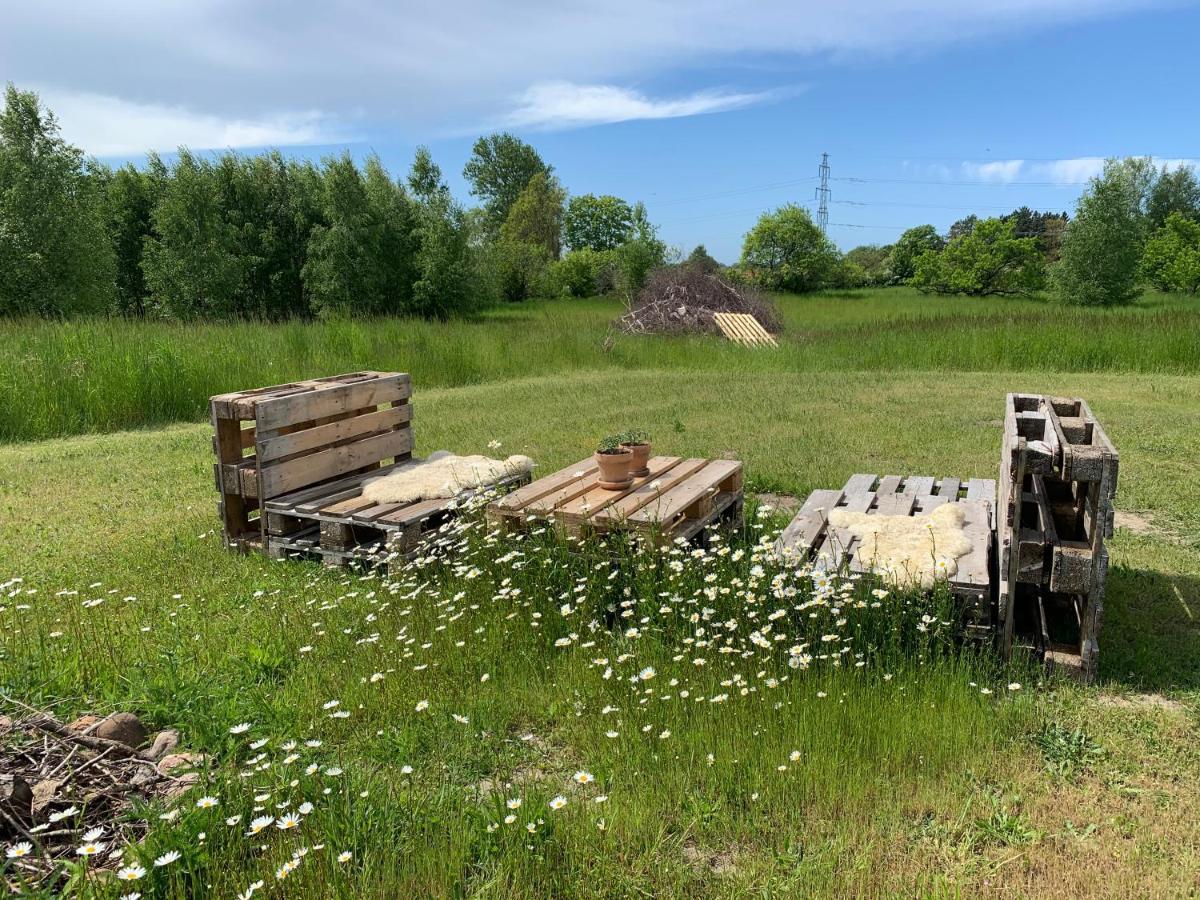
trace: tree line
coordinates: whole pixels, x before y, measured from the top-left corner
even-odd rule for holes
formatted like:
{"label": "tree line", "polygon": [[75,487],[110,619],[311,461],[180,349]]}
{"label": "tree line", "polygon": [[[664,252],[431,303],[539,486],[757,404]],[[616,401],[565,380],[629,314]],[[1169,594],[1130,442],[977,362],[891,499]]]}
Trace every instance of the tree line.
{"label": "tree line", "polygon": [[611,196],[569,196],[534,148],[510,134],[491,134],[476,141],[463,173],[480,205],[469,209],[454,199],[428,148],[419,148],[405,179],[393,178],[376,155],[359,165],[346,153],[317,163],[285,158],[280,152],[199,154],[182,147],[170,163],[151,152],[144,166],[105,167],[62,139],[56,119],[35,95],[8,85],[0,121],[0,315],[118,315],[180,319],[281,318],[353,315],[409,315],[436,318],[468,313],[494,301],[637,290],[649,270],[664,263],[668,252],[642,206]]}
{"label": "tree line", "polygon": [[908,228],[892,246],[864,245],[841,255],[801,206],[789,205],[764,215],[746,236],[737,274],[770,290],[798,291],[906,283],[925,291],[946,294],[1028,294],[1049,289],[1061,301],[1089,305],[1114,305],[1133,301],[1145,281],[1164,291],[1195,293],[1200,289],[1200,183],[1192,166],[1157,167],[1147,158],[1110,159],[1081,195],[1072,219],[1066,213],[1040,212],[1024,207],[1003,216],[981,219],[973,215],[959,220],[942,236],[931,224]]}

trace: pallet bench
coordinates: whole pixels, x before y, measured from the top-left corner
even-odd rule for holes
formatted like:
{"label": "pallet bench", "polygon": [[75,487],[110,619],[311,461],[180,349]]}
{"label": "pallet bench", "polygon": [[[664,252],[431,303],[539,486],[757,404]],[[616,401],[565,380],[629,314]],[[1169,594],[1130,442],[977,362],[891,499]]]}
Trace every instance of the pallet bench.
{"label": "pallet bench", "polygon": [[408,555],[470,495],[405,504],[375,504],[362,500],[363,483],[413,458],[411,379],[407,373],[365,371],[213,396],[210,402],[216,460],[214,472],[226,546],[244,552],[254,550],[276,558],[294,555],[315,556],[330,566],[395,553]]}
{"label": "pallet bench", "polygon": [[1104,540],[1112,535],[1119,462],[1118,452],[1084,400],[1015,393],[1007,395],[1001,465],[999,526],[1000,568],[998,607],[1003,626],[1000,645],[1006,654],[1021,646],[1038,653],[1052,665],[1089,679],[1095,676],[1108,561]]}
{"label": "pallet bench", "polygon": [[963,630],[972,637],[991,638],[994,628],[991,567],[997,482],[987,479],[933,478],[929,476],[910,476],[854,474],[840,490],[818,490],[810,494],[776,542],[775,553],[783,560],[799,563],[811,560],[815,570],[869,573],[871,562],[860,557],[860,541],[844,530],[828,526],[828,514],[835,509],[881,515],[909,516],[928,513],[945,503],[958,503],[965,514],[963,529],[972,545],[971,552],[957,560],[957,572],[949,581],[950,590],[960,602]]}
{"label": "pallet bench", "polygon": [[520,488],[488,505],[488,522],[503,529],[523,529],[536,522],[549,521],[562,531],[572,536],[623,531],[663,542],[694,538],[720,522],[740,522],[743,504],[743,470],[741,461],[655,456],[648,461],[649,475],[634,479],[628,488],[616,492],[599,487],[599,470],[591,457]]}

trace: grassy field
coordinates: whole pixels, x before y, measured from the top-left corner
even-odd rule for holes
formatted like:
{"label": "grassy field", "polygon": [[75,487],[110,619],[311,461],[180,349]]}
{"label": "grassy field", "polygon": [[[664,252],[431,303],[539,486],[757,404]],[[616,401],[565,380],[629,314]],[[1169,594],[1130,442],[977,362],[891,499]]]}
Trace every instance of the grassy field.
{"label": "grassy field", "polygon": [[[708,341],[618,338],[611,352],[601,349],[613,307],[595,303],[504,311],[482,323],[238,327],[276,357],[269,366],[231,369],[207,352],[231,329],[144,329],[142,358],[154,360],[154,341],[170,342],[178,362],[160,405],[125,406],[102,393],[65,394],[52,431],[97,430],[200,417],[193,394],[357,367],[412,369],[418,450],[480,451],[492,439],[552,470],[584,455],[597,435],[631,425],[650,429],[663,453],[740,455],[752,490],[800,494],[864,471],[995,477],[1004,392],[1039,391],[1086,396],[1123,454],[1098,687],[1048,682],[1020,664],[1006,672],[914,626],[931,607],[899,595],[876,599],[857,583],[823,590],[801,575],[754,570],[754,539],[781,523],[767,516],[708,559],[628,558],[615,567],[535,539],[515,549],[465,531],[460,566],[427,566],[386,581],[224,553],[215,534],[208,427],[198,424],[0,446],[0,692],[66,717],[83,710],[130,709],[215,760],[206,791],[221,804],[158,824],[136,856],[149,871],[135,886],[146,896],[230,896],[260,878],[273,896],[1187,896],[1200,878],[1200,484],[1200,386],[1194,308],[1159,298],[1117,313],[1056,310],[1034,302],[969,304],[897,293],[786,302],[790,336],[781,354],[749,353]],[[84,368],[103,358],[103,341],[133,350],[140,338],[113,325],[20,326],[0,358],[0,371],[17,373],[21,358],[77,338]],[[250,818],[307,803],[314,807],[298,828],[245,836]],[[157,393],[114,362],[95,387],[134,383],[143,402]],[[9,437],[30,433],[32,413],[6,406]],[[91,878],[79,890],[117,897],[117,887]],[[280,885],[275,872],[303,848],[300,865]],[[149,860],[171,848],[183,858],[160,869]],[[25,365],[35,396],[54,395]],[[764,649],[750,632],[785,635]],[[797,644],[814,659],[792,668]],[[776,607],[789,612],[763,632]]]}
{"label": "grassy field", "polygon": [[629,337],[609,329],[620,308],[611,300],[539,302],[493,310],[477,320],[443,324],[409,320],[355,321],[323,323],[196,325],[112,321],[6,322],[0,362],[0,442],[110,431],[205,418],[206,398],[219,392],[368,368],[411,372],[419,389],[487,384],[516,378],[584,371],[646,370],[752,374],[832,371],[957,371],[1200,374],[1200,304],[1193,298],[1148,293],[1133,306],[1110,311],[1064,308],[1038,299],[931,297],[908,289],[893,289],[779,298],[787,329],[779,353],[749,355],[714,339]]}

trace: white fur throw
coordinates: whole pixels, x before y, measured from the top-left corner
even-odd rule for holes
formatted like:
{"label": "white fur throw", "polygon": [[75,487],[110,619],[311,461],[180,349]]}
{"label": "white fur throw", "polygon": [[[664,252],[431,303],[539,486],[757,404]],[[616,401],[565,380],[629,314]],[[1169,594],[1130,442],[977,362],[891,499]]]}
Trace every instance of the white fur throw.
{"label": "white fur throw", "polygon": [[420,500],[451,498],[465,491],[494,483],[508,476],[532,471],[533,461],[528,456],[514,455],[505,460],[497,460],[478,455],[458,456],[444,450],[435,452],[423,460],[413,460],[380,477],[364,482],[362,497],[380,503],[408,503]]}
{"label": "white fur throw", "polygon": [[872,515],[840,509],[831,510],[828,518],[829,524],[859,537],[861,544],[856,556],[864,567],[869,567],[896,585],[929,588],[940,578],[950,578],[958,572],[957,558],[970,552],[973,546],[962,528],[966,516],[956,503],[948,503],[934,509],[930,514],[913,516],[887,515]]}

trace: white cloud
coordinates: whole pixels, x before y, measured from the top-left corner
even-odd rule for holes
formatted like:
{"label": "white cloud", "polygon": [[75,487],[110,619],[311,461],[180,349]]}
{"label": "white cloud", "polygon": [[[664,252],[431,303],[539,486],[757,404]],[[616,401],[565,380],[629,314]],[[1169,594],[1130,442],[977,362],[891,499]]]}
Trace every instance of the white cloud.
{"label": "white cloud", "polygon": [[778,95],[769,91],[742,93],[714,90],[701,91],[671,99],[652,99],[637,91],[610,85],[585,85],[562,81],[537,83],[521,94],[513,111],[503,118],[502,124],[515,127],[562,128],[645,119],[675,118],[728,111],[764,102]]}
{"label": "white cloud", "polygon": [[181,107],[152,103],[141,104],[98,94],[42,90],[38,94],[58,117],[64,138],[96,156],[139,155],[148,151],[173,151],[182,145],[194,149],[222,149],[331,143],[340,139],[321,115],[314,111],[275,115],[259,119],[226,118],[194,112]]}
{"label": "white cloud", "polygon": [[[1094,18],[1122,10],[1145,9],[1145,0],[963,0],[842,0],[836,4],[806,0],[705,0],[695,3],[607,0],[603,3],[471,0],[437,3],[356,0],[350,13],[344,4],[302,0],[285,4],[200,0],[174,4],[160,0],[43,0],[9,5],[0,34],[0,80],[52,87],[65,94],[94,94],[142,107],[165,108],[199,130],[205,142],[277,135],[283,140],[306,140],[321,127],[295,110],[318,110],[345,122],[348,108],[368,122],[397,123],[411,131],[459,130],[508,110],[515,121],[532,115],[530,93],[555,81],[587,86],[648,85],[666,73],[689,72],[691,90],[712,87],[694,77],[701,67],[728,68],[768,54],[787,63],[833,53],[859,62],[873,54],[903,53]],[[679,102],[705,111],[764,89],[758,79],[725,93],[710,90],[667,101],[635,97],[657,111]],[[596,117],[568,107],[565,122],[611,121],[631,104],[618,97],[591,97]],[[110,138],[110,145],[128,146],[134,141]]]}
{"label": "white cloud", "polygon": [[1080,157],[1038,162],[1031,166],[1030,174],[1040,180],[1069,184],[1083,184],[1103,170],[1104,157]]}
{"label": "white cloud", "polygon": [[963,172],[971,179],[999,183],[1008,183],[1014,181],[1020,174],[1025,161],[1020,159],[983,162],[985,163],[967,162],[962,163]]}

